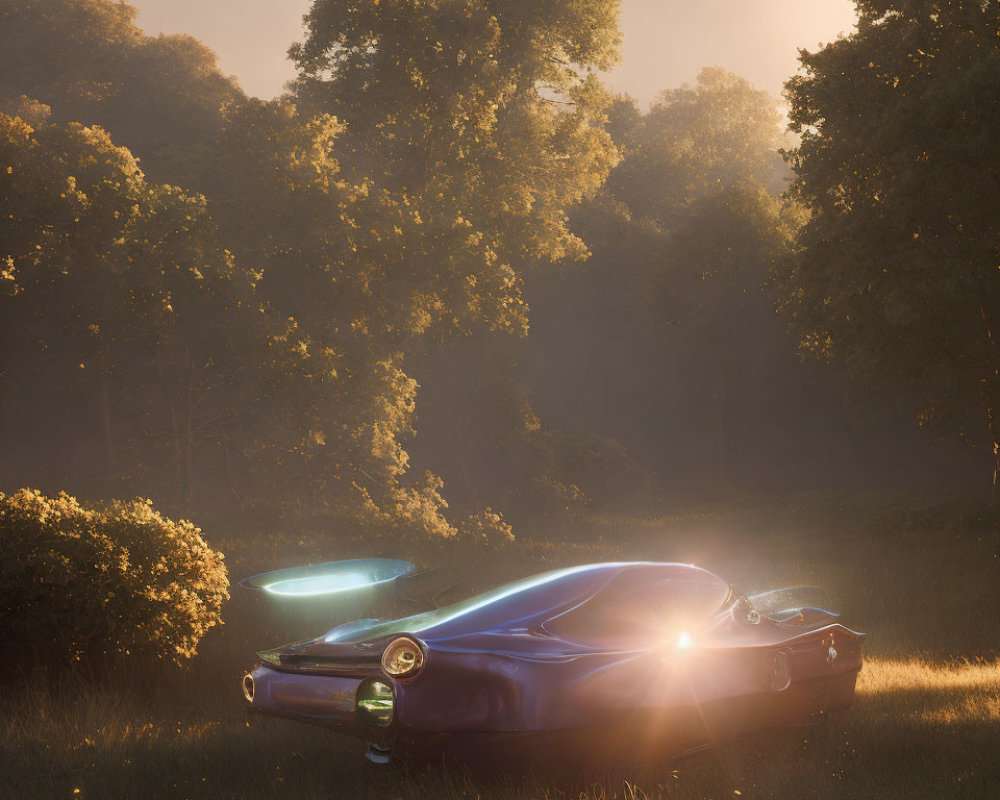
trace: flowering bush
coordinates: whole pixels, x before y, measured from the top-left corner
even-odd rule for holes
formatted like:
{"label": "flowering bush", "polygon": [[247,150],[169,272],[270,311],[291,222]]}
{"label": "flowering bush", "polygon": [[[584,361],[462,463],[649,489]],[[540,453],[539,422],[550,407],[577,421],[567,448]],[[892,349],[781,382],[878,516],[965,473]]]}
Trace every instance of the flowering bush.
{"label": "flowering bush", "polygon": [[221,606],[228,597],[229,582],[222,554],[209,548],[197,527],[186,521],[174,522],[155,511],[149,500],[114,501],[110,507],[86,507],[64,492],[53,498],[23,488],[10,496],[0,493],[0,643],[9,664],[42,667],[82,665],[94,673],[123,660],[182,662],[194,656],[199,642],[208,629],[221,622]]}

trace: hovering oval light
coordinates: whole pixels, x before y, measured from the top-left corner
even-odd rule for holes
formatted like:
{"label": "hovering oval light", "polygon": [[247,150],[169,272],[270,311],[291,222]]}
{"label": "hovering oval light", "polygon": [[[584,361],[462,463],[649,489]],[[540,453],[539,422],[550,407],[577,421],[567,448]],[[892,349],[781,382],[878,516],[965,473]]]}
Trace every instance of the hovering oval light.
{"label": "hovering oval light", "polygon": [[693,644],[693,638],[689,632],[685,631],[680,631],[675,642],[675,647],[679,650],[689,650]]}
{"label": "hovering oval light", "polygon": [[252,589],[263,590],[269,594],[293,598],[299,598],[356,592],[389,583],[414,571],[415,567],[409,562],[393,559],[352,559],[268,572],[246,578],[240,582],[241,586]]}
{"label": "hovering oval light", "polygon": [[365,575],[348,573],[349,574],[296,578],[276,581],[263,587],[268,593],[287,596],[305,596],[338,593],[370,585],[372,581]]}
{"label": "hovering oval light", "polygon": [[423,650],[418,643],[408,637],[401,637],[392,641],[383,652],[381,662],[383,671],[389,676],[395,678],[403,678],[415,676],[423,666],[424,658]]}

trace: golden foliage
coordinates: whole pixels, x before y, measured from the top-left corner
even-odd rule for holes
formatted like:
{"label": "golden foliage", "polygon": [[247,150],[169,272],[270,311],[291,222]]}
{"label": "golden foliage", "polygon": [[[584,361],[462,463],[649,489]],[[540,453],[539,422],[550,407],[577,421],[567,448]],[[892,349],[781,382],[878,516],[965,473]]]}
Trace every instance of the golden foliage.
{"label": "golden foliage", "polygon": [[228,596],[229,583],[223,554],[208,547],[199,528],[186,520],[172,521],[155,510],[148,498],[114,502],[109,506],[86,506],[63,491],[53,498],[26,487],[0,500],[0,637],[25,661],[37,666],[80,663],[94,671],[122,658],[181,663],[195,655],[199,641],[210,628],[221,623],[221,608]]}

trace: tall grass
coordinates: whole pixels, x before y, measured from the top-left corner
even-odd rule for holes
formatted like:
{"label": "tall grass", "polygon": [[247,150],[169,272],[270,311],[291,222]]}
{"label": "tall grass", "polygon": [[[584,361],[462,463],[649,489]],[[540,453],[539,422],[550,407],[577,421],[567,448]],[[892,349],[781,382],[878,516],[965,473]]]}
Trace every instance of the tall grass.
{"label": "tall grass", "polygon": [[[249,594],[237,594],[226,611],[227,626],[207,639],[192,667],[150,685],[124,677],[114,687],[68,682],[55,686],[37,682],[4,688],[0,708],[0,798],[372,798],[376,800],[443,798],[606,800],[613,798],[779,798],[994,797],[1000,794],[1000,570],[995,531],[975,509],[950,505],[915,511],[900,502],[754,503],[733,509],[638,519],[593,520],[572,542],[525,536],[515,548],[499,552],[431,549],[403,554],[445,565],[470,591],[490,583],[557,565],[615,558],[674,559],[699,563],[752,590],[804,583],[825,586],[846,624],[869,633],[855,707],[818,728],[766,732],[686,759],[653,763],[614,774],[585,774],[572,781],[543,776],[478,776],[459,769],[433,769],[417,774],[373,767],[362,760],[363,745],[320,729],[278,720],[245,717],[239,698],[238,678],[256,650],[278,641],[314,635],[343,617],[367,612],[359,608],[269,606]],[[292,531],[281,554],[287,564],[327,557],[309,531]],[[252,552],[230,547],[230,560],[237,578],[260,567]],[[337,542],[336,557],[361,554],[364,543]]]}

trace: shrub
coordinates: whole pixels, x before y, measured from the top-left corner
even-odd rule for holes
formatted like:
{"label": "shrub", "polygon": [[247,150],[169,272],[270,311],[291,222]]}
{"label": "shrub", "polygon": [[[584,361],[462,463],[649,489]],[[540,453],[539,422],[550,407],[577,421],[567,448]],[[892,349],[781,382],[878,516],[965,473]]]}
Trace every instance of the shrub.
{"label": "shrub", "polygon": [[464,540],[494,547],[504,546],[515,541],[511,525],[504,521],[502,514],[487,507],[483,510],[470,514],[459,526],[459,536]]}
{"label": "shrub", "polygon": [[194,655],[199,642],[208,629],[221,622],[221,606],[228,597],[228,577],[222,554],[209,548],[197,527],[186,521],[174,522],[155,511],[149,500],[114,501],[110,507],[87,507],[63,492],[53,499],[28,488],[7,497],[0,492],[0,646],[6,651],[7,663],[28,667],[81,666],[95,675],[121,662],[182,662]]}
{"label": "shrub", "polygon": [[396,485],[386,489],[379,503],[374,500],[368,490],[356,484],[359,500],[352,509],[355,524],[362,529],[380,530],[392,537],[404,539],[409,538],[419,541],[438,538],[447,539],[456,536],[456,529],[448,521],[444,514],[448,505],[441,493],[444,484],[440,477],[427,470],[422,481],[406,486]]}

